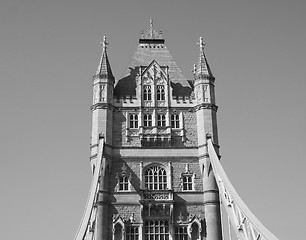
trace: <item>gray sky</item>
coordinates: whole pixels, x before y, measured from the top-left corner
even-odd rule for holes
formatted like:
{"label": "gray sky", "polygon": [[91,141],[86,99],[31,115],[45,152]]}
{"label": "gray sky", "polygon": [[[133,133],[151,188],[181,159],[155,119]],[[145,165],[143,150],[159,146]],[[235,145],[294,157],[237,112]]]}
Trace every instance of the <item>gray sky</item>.
{"label": "gray sky", "polygon": [[2,0],[0,4],[0,74],[1,78],[0,97],[1,118],[0,183],[1,194],[0,203],[1,239],[73,239],[83,213],[91,179],[89,160],[89,151],[91,124],[91,79],[96,70],[101,52],[100,42],[105,34],[110,42],[108,53],[114,75],[118,79],[124,71],[137,47],[141,30],[148,27],[150,16],[154,19],[156,30],[162,30],[169,50],[186,77],[192,78],[191,68],[198,59],[199,50],[196,44],[201,35],[206,43],[206,55],[216,79],[216,93],[218,109],[219,136],[223,166],[236,189],[253,213],[280,239],[304,239],[306,207],[305,178],[305,158],[306,114],[305,110],[306,94],[305,68],[306,64],[306,2],[302,0],[283,1],[203,0],[176,1],[162,0],[87,1],[73,0]]}

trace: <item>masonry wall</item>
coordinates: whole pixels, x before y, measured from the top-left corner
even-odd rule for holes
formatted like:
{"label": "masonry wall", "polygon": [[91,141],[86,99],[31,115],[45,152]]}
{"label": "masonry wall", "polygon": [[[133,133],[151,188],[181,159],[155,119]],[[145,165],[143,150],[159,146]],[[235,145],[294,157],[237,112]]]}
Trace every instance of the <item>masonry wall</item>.
{"label": "masonry wall", "polygon": [[[183,112],[183,119],[181,123],[184,127],[183,134],[179,131],[173,130],[171,135],[171,148],[197,147],[198,142],[197,141],[197,117],[195,112],[191,109],[182,110],[180,109],[175,112]],[[128,123],[126,117],[130,113],[134,113],[136,109],[129,109],[131,110],[119,111],[115,111],[113,119],[114,120],[113,129],[113,147],[142,147],[141,142],[138,134],[133,137],[128,128]]]}
{"label": "masonry wall", "polygon": [[[109,190],[110,194],[110,207],[111,221],[118,216],[120,216],[128,222],[132,215],[136,224],[140,222],[140,205],[139,201],[140,199],[141,181],[140,162],[143,160],[143,167],[144,169],[153,163],[161,163],[167,170],[169,161],[171,161],[172,169],[172,184],[174,192],[174,222],[183,221],[187,221],[196,216],[199,218],[204,219],[203,195],[203,183],[197,158],[172,158],[169,156],[164,158],[154,160],[148,156],[147,160],[143,159],[120,159],[122,158],[113,159]],[[126,173],[131,176],[131,187],[130,192],[119,192],[117,183],[118,183],[116,176],[121,173],[123,164],[125,164],[127,168]],[[189,172],[195,175],[194,180],[194,191],[183,191],[182,189],[181,174],[186,171],[186,164],[188,164]]]}

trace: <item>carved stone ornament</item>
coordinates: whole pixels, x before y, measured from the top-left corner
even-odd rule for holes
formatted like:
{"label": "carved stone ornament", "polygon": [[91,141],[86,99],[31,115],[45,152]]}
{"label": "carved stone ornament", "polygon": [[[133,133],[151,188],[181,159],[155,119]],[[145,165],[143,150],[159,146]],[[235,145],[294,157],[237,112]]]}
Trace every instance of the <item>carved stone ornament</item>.
{"label": "carved stone ornament", "polygon": [[105,85],[103,84],[96,84],[93,88],[93,104],[100,102],[104,102],[105,100],[105,92],[104,94]]}
{"label": "carved stone ornament", "polygon": [[202,98],[201,87],[199,87],[201,86],[197,87],[196,92],[195,91],[196,98],[198,103],[201,102]]}
{"label": "carved stone ornament", "polygon": [[93,88],[93,104],[97,103],[99,99],[99,85],[95,85]]}
{"label": "carved stone ornament", "polygon": [[131,128],[129,132],[131,133],[128,135],[135,137],[133,136],[138,136],[139,134],[139,130],[138,129],[136,130],[131,130]]}
{"label": "carved stone ornament", "polygon": [[169,200],[169,194],[165,193],[146,193],[148,194],[144,194],[144,199],[147,200]]}
{"label": "carved stone ornament", "polygon": [[153,129],[145,129],[144,132],[144,134],[152,134],[153,133]]}
{"label": "carved stone ornament", "polygon": [[99,94],[99,100],[100,102],[104,102],[105,100],[105,95],[104,91],[105,85],[100,85]]}
{"label": "carved stone ornament", "polygon": [[159,64],[158,64],[154,59],[144,71],[142,74],[143,77],[142,78],[144,84],[148,84],[152,83],[152,81],[156,82],[159,84],[166,84],[167,77],[166,77],[167,75]]}
{"label": "carved stone ornament", "polygon": [[167,130],[163,129],[158,129],[158,134],[166,134],[167,132]]}
{"label": "carved stone ornament", "polygon": [[158,107],[165,107],[166,106],[166,102],[164,101],[158,101],[157,103]]}
{"label": "carved stone ornament", "polygon": [[151,107],[152,103],[152,101],[144,101],[145,108],[146,107]]}

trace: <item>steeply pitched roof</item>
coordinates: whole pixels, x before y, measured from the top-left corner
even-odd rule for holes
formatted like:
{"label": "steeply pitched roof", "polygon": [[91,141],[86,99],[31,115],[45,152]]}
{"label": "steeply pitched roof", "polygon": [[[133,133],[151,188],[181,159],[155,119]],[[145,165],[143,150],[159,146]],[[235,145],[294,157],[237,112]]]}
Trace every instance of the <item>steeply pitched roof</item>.
{"label": "steeply pitched roof", "polygon": [[139,66],[147,66],[154,60],[161,66],[169,66],[169,76],[174,96],[189,96],[192,90],[192,89],[185,76],[184,76],[165,45],[160,32],[154,31],[152,19],[151,21],[149,29],[143,34],[141,39],[139,39],[139,44],[133,57],[122,77],[115,83],[115,87],[114,94],[117,96],[128,96],[126,95],[135,96],[136,94],[136,82],[137,74],[139,74]]}
{"label": "steeply pitched roof", "polygon": [[104,35],[102,45],[102,52],[99,64],[96,72],[96,76],[98,76],[104,78],[110,78],[114,79],[108,58],[106,49],[108,44],[106,41],[106,37]]}
{"label": "steeply pitched roof", "polygon": [[197,78],[204,78],[202,77],[209,78],[213,78],[213,75],[208,63],[204,52],[204,48],[205,44],[202,37],[200,37],[200,44],[199,42],[200,50],[200,54],[198,64],[195,70],[195,74]]}

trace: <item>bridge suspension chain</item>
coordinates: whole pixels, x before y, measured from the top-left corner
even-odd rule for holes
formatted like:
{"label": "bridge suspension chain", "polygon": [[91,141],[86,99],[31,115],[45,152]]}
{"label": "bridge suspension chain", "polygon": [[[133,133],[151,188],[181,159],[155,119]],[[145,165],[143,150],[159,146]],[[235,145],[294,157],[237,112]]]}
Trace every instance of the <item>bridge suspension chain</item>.
{"label": "bridge suspension chain", "polygon": [[227,177],[220,163],[219,158],[216,152],[211,139],[208,139],[208,150],[210,161],[215,177],[218,186],[222,204],[228,216],[234,230],[239,240],[279,240],[267,229],[263,225],[248,208],[244,202],[241,199]]}

